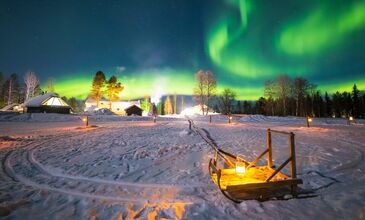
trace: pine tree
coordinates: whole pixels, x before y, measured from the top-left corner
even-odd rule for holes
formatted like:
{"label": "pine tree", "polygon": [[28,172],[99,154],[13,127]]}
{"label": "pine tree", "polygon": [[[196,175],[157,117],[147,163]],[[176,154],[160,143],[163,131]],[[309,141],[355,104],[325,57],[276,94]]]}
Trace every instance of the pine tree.
{"label": "pine tree", "polygon": [[342,95],[342,109],[343,113],[342,115],[346,117],[347,117],[352,114],[351,113],[353,108],[353,106],[351,96],[352,95],[348,92],[343,92]]}
{"label": "pine tree", "polygon": [[360,114],[362,118],[365,118],[365,94],[363,94],[360,99]]}
{"label": "pine tree", "polygon": [[171,114],[173,113],[172,104],[170,98],[170,96],[167,96],[164,106],[164,114]]}
{"label": "pine tree", "polygon": [[334,113],[336,117],[340,117],[341,115],[342,108],[341,107],[342,103],[342,99],[341,95],[338,91],[332,95],[332,105],[333,113]]}
{"label": "pine tree", "polygon": [[112,75],[114,76],[109,77],[111,78],[107,81],[107,90],[106,90],[108,97],[109,101],[109,105],[110,111],[112,108],[112,103],[113,101],[117,101],[120,97],[119,96],[122,91],[123,91],[124,87],[124,85],[123,87],[119,81],[118,83],[116,76]]}
{"label": "pine tree", "polygon": [[100,99],[102,98],[103,94],[103,89],[106,81],[104,73],[102,71],[98,71],[95,75],[93,79],[91,93],[90,92],[90,97],[94,99],[96,101],[97,105],[98,107],[99,105]]}
{"label": "pine tree", "polygon": [[352,111],[352,116],[355,116],[353,117],[358,118],[360,114],[360,100],[359,95],[360,97],[360,92],[357,88],[356,84],[354,84],[352,92],[352,102],[353,106]]}
{"label": "pine tree", "polygon": [[325,92],[325,116],[327,117],[331,117],[332,115],[332,102],[327,92]]}

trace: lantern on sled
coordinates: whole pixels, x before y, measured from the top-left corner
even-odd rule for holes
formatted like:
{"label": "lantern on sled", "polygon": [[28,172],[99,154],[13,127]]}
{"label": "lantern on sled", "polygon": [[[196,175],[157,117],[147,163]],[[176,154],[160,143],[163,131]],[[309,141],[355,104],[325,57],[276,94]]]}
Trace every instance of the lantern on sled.
{"label": "lantern on sled", "polygon": [[246,165],[245,163],[242,155],[238,155],[237,158],[235,166],[236,166],[235,169],[236,174],[240,176],[244,175],[244,174],[246,171]]}

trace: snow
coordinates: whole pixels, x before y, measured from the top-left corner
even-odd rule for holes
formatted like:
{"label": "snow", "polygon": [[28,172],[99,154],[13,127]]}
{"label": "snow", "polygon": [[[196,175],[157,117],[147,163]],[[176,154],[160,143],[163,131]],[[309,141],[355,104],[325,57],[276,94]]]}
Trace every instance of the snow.
{"label": "snow", "polygon": [[[213,154],[212,148],[196,133],[190,129],[186,118],[177,115],[161,117],[154,124],[152,117],[122,117],[114,115],[90,115],[90,124],[95,126],[86,128],[78,115],[44,114],[0,114],[0,217],[15,219],[85,219],[89,218],[108,219],[155,218],[182,219],[365,219],[365,135],[365,120],[359,120],[349,125],[345,119],[333,119],[315,118],[310,128],[306,127],[305,118],[295,117],[269,117],[258,115],[244,115],[234,116],[230,125],[227,116],[213,115],[211,124],[208,116],[192,116],[195,125],[209,135],[219,147],[231,153],[244,155],[248,160],[252,160],[265,149],[267,128],[291,132],[295,133],[298,178],[303,179],[304,184],[300,185],[302,191],[313,191],[312,196],[298,199],[286,194],[283,199],[273,198],[264,202],[250,200],[236,204],[225,198],[211,180],[208,170],[208,163]],[[274,135],[273,140],[273,151],[274,163],[279,166],[288,156],[288,145],[286,137]]]}

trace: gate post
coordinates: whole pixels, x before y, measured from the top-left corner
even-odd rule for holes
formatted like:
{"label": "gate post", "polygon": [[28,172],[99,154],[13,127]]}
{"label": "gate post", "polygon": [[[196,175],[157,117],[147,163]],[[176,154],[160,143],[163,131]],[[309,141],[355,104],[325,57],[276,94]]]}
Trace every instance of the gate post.
{"label": "gate post", "polygon": [[268,129],[267,130],[267,140],[268,156],[268,167],[270,167],[270,169],[273,165],[272,160],[272,145],[271,132],[270,128]]}
{"label": "gate post", "polygon": [[[290,135],[290,139],[289,143],[291,158],[291,165],[290,169],[291,177],[292,179],[296,179],[297,177],[296,165],[295,148],[295,140],[294,138],[295,136],[293,132],[291,132]],[[296,194],[297,187],[296,185],[292,185],[292,192],[295,196]]]}

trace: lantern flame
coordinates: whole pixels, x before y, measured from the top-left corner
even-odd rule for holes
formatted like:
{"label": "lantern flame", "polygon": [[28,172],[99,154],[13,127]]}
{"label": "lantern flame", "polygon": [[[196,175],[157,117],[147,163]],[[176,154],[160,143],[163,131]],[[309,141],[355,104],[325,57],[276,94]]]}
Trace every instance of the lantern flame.
{"label": "lantern flame", "polygon": [[244,174],[246,170],[244,165],[240,165],[236,164],[236,174],[239,175],[243,175]]}
{"label": "lantern flame", "polygon": [[237,156],[235,171],[237,175],[243,175],[246,171],[245,163],[242,156]]}

